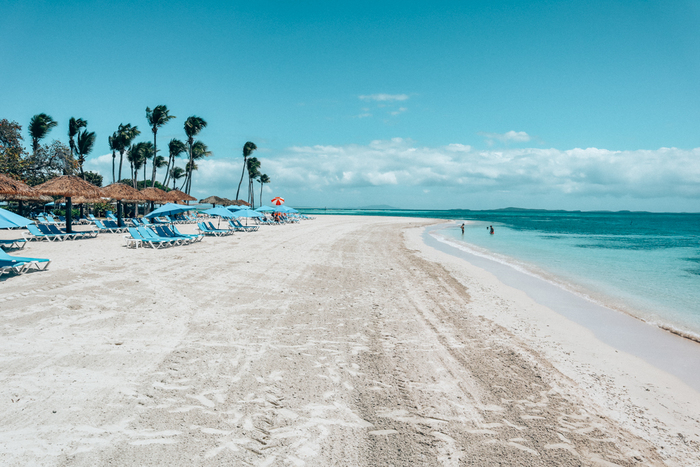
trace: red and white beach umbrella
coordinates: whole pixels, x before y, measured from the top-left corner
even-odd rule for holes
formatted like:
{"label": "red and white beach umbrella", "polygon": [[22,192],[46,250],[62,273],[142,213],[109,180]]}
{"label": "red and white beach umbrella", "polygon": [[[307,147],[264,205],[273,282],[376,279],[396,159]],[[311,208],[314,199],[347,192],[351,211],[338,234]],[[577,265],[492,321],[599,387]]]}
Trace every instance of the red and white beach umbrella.
{"label": "red and white beach umbrella", "polygon": [[278,206],[283,204],[285,200],[281,197],[276,197],[271,200],[272,204],[277,205],[279,205]]}

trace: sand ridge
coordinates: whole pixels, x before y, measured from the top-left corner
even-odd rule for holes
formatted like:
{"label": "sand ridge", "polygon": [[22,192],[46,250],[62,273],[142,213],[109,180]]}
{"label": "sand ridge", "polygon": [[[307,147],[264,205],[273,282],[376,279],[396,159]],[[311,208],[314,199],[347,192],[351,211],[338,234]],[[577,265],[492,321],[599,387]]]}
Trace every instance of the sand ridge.
{"label": "sand ridge", "polygon": [[324,216],[300,224],[274,227],[165,250],[126,250],[118,235],[60,244],[31,244],[21,255],[51,257],[50,270],[0,281],[0,378],[0,463],[7,465],[353,465],[664,465],[656,447],[625,429],[586,397],[585,391],[510,331],[471,309],[479,297],[443,267],[404,245],[403,230],[429,224],[426,220],[371,217]]}

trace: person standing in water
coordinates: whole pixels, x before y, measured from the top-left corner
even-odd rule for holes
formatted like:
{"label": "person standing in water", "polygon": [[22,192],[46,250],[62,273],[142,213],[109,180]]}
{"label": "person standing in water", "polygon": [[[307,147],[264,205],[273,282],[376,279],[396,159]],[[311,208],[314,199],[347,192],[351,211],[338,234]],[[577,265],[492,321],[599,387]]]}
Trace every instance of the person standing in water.
{"label": "person standing in water", "polygon": [[494,230],[492,224],[490,227],[489,225],[490,233],[490,234],[494,234]]}
{"label": "person standing in water", "polygon": [[464,222],[461,226],[461,228],[462,236],[464,234],[465,226]]}

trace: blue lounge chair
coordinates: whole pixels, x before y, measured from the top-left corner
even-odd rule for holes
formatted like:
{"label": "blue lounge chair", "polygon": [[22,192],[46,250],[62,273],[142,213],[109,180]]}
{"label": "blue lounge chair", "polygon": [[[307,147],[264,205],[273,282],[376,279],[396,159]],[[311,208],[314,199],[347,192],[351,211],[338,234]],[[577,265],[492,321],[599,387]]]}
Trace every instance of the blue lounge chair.
{"label": "blue lounge chair", "polygon": [[234,230],[239,231],[251,232],[259,230],[259,226],[255,225],[242,225],[238,219],[231,219],[230,221],[229,219],[229,224]]}
{"label": "blue lounge chair", "polygon": [[180,236],[184,236],[192,238],[193,242],[197,242],[201,241],[204,237],[204,235],[202,234],[185,234],[181,233],[175,225],[173,225],[168,228],[173,231],[175,235]]}
{"label": "blue lounge chair", "polygon": [[14,239],[0,240],[0,247],[5,248],[12,248],[23,249],[27,242],[28,241],[24,238],[20,239]]}
{"label": "blue lounge chair", "polygon": [[228,229],[219,229],[213,228],[212,224],[207,225],[203,222],[197,223],[197,228],[203,235],[212,236],[222,236],[229,235],[233,233],[233,231]]}
{"label": "blue lounge chair", "polygon": [[163,225],[159,225],[152,228],[155,229],[155,233],[159,236],[165,238],[173,238],[171,239],[181,240],[182,244],[188,244],[193,242],[193,240],[190,236],[182,235],[178,235],[167,226]]}
{"label": "blue lounge chair", "polygon": [[128,247],[150,246],[151,248],[158,249],[168,246],[174,245],[173,239],[160,239],[159,237],[153,238],[150,235],[146,234],[146,238],[137,228],[131,227],[128,229],[130,234],[130,238],[127,236],[124,237]]}
{"label": "blue lounge chair", "polygon": [[99,232],[106,233],[115,233],[116,231],[109,227],[103,224],[100,220],[96,219],[93,221]]}
{"label": "blue lounge chair", "polygon": [[76,238],[78,234],[74,233],[68,234],[60,230],[56,225],[50,224],[39,224],[38,227],[40,231],[44,234],[51,235],[62,236],[64,240],[72,240]]}
{"label": "blue lounge chair", "polygon": [[155,231],[150,228],[144,227],[138,227],[137,229],[143,238],[155,240],[163,242],[169,242],[169,246],[177,246],[185,243],[184,239],[173,238],[169,237],[162,237],[156,234]]}
{"label": "blue lounge chair", "polygon": [[0,273],[6,273],[13,272],[17,274],[22,274],[31,268],[34,268],[38,270],[45,270],[48,266],[51,260],[47,259],[37,258],[19,257],[11,256],[4,252],[4,250],[0,249]]}
{"label": "blue lounge chair", "polygon": [[[23,236],[24,236],[26,240],[30,241],[34,240],[39,241],[43,240],[52,241],[61,241],[65,240],[65,236],[63,235],[48,234],[42,233],[37,225],[33,224],[29,224],[27,227],[28,232],[23,232]],[[26,234],[30,234],[29,236]]]}
{"label": "blue lounge chair", "polygon": [[116,222],[112,220],[105,220],[103,224],[106,227],[110,229],[115,232],[125,232],[127,231],[127,227],[119,227],[117,222]]}

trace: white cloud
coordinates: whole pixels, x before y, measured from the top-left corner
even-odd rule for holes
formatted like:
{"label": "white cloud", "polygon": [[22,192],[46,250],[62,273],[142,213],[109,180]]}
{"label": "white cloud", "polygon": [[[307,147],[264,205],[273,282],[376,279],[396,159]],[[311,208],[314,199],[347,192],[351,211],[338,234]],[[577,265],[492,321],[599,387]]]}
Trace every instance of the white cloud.
{"label": "white cloud", "polygon": [[365,118],[372,117],[372,114],[368,112],[365,112],[358,115],[357,114],[357,118],[362,119],[360,118]]}
{"label": "white cloud", "polygon": [[[661,200],[687,200],[683,206],[696,206],[700,195],[700,148],[690,150],[667,148],[653,150],[613,151],[595,148],[565,150],[534,148],[476,150],[468,145],[457,143],[434,147],[420,146],[408,139],[394,138],[390,140],[377,140],[365,145],[333,145],[297,146],[261,157],[262,171],[270,176],[272,183],[265,187],[264,197],[282,195],[293,205],[353,206],[380,201],[411,208],[422,204],[439,209],[453,207],[459,198],[484,204],[500,203],[494,207],[529,204],[523,207],[561,207],[565,199],[573,209],[589,206],[604,209],[640,209],[653,205],[655,209],[678,210],[679,204],[663,205]],[[231,198],[235,195],[243,161],[232,158],[208,158],[199,162],[193,185],[193,195],[200,198],[214,194]],[[111,154],[87,160],[86,169],[99,171],[105,178],[105,184],[111,180]],[[617,199],[631,200],[628,204],[583,204],[576,200]],[[261,188],[256,182],[256,197]]]}
{"label": "white cloud", "polygon": [[391,115],[395,116],[407,111],[408,109],[405,107],[400,107],[398,110],[390,112]]}
{"label": "white cloud", "polygon": [[395,138],[389,141],[374,141],[367,145],[290,147],[284,155],[265,162],[278,183],[322,191],[344,187],[362,188],[383,185],[399,185],[409,187],[453,186],[469,192],[496,190],[529,193],[592,195],[627,195],[638,198],[673,196],[700,197],[700,149],[684,150],[673,148],[662,148],[657,150],[613,151],[595,148],[563,150],[535,148],[475,151],[469,146],[457,143],[438,147],[419,147],[409,140]]}
{"label": "white cloud", "polygon": [[502,134],[496,133],[479,132],[479,134],[483,136],[492,141],[497,140],[504,142],[527,142],[531,140],[531,138],[526,132],[522,131],[517,132],[512,130]]}
{"label": "white cloud", "polygon": [[393,95],[389,94],[385,94],[379,93],[381,94],[364,95],[360,95],[359,99],[367,101],[404,101],[409,99],[409,96],[405,94],[397,94]]}

